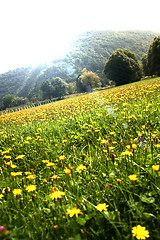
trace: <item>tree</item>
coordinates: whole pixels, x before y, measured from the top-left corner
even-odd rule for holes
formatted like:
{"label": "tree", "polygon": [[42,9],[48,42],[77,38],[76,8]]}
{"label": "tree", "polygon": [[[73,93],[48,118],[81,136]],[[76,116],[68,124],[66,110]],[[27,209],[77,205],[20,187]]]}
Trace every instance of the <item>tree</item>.
{"label": "tree", "polygon": [[57,97],[60,98],[65,95],[67,88],[67,83],[59,77],[55,77],[57,78],[53,78],[51,82],[52,88],[52,93],[53,97]]}
{"label": "tree", "polygon": [[43,98],[46,99],[51,99],[52,97],[52,87],[50,81],[46,80],[48,81],[45,81],[42,83],[40,88],[43,94]]}
{"label": "tree", "polygon": [[116,83],[116,85],[121,85],[140,80],[142,75],[139,63],[134,53],[127,49],[116,49],[118,50],[114,51],[105,64],[104,69],[104,71],[108,78]]}
{"label": "tree", "polygon": [[160,76],[160,36],[156,36],[153,41],[149,47],[147,54],[146,60],[147,68],[147,72],[148,74],[146,75],[156,75]]}
{"label": "tree", "polygon": [[7,108],[11,107],[12,106],[12,102],[15,97],[11,94],[7,94],[9,95],[6,95],[2,98],[4,107]]}
{"label": "tree", "polygon": [[100,87],[101,86],[100,77],[95,73],[91,71],[88,71],[85,69],[82,70],[82,75],[80,77],[82,81],[84,88],[85,86],[85,91],[93,91],[91,90],[97,87]]}

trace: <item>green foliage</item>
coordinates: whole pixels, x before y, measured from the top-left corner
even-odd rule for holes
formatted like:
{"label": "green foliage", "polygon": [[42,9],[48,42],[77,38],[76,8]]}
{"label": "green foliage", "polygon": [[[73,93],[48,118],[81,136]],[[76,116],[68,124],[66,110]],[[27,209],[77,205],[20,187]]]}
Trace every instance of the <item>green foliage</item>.
{"label": "green foliage", "polygon": [[4,96],[2,100],[3,100],[3,104],[5,108],[7,108],[11,107],[12,103],[12,101],[14,98],[14,96],[10,94],[9,94],[5,96]]}
{"label": "green foliage", "polygon": [[134,82],[140,80],[141,76],[141,71],[140,66],[136,57],[132,52],[126,49],[120,50],[122,49],[117,49],[119,50],[114,51],[106,63],[104,69],[104,71],[108,78],[112,80],[117,84],[115,85],[122,85],[127,83]]}
{"label": "green foliage", "polygon": [[56,97],[60,98],[66,94],[67,90],[67,83],[65,81],[58,77],[55,78],[54,77],[51,81],[47,81],[49,80],[43,82],[40,88],[43,94],[43,98],[45,99],[58,98]]}
{"label": "green foliage", "polygon": [[53,78],[51,82],[52,88],[52,93],[53,97],[57,97],[60,98],[65,95],[67,88],[67,83],[59,77],[55,77],[57,78]]}
{"label": "green foliage", "polygon": [[[62,101],[58,101],[33,108],[27,108],[26,110],[0,115],[0,239],[15,240],[27,239],[82,240],[108,239],[119,240],[144,239],[145,228],[150,240],[159,239],[160,219],[160,125],[159,117],[160,111],[160,78],[154,78],[134,83],[124,86],[82,95]],[[134,237],[132,230],[137,226],[141,226],[141,232]]]}
{"label": "green foliage", "polygon": [[156,36],[153,40],[154,41],[150,44],[145,61],[143,58],[143,65],[144,71],[146,75],[156,75],[160,76],[160,36]]}
{"label": "green foliage", "polygon": [[27,104],[28,100],[27,98],[20,97],[16,97],[13,95],[9,94],[5,96],[4,96],[2,100],[3,100],[3,105],[5,109],[7,108],[14,107],[22,105]]}
{"label": "green foliage", "polygon": [[101,86],[100,77],[95,73],[91,71],[88,71],[85,69],[82,70],[82,75],[80,77],[84,87],[85,87],[85,91],[93,91],[91,90],[97,87],[100,87]]}
{"label": "green foliage", "polygon": [[[113,52],[117,49],[122,48],[120,49],[126,48],[135,53],[138,59],[141,59],[144,54],[146,53],[148,48],[154,37],[157,33],[150,32],[132,31],[119,32],[111,31],[93,31],[83,34],[79,35],[75,41],[74,39],[72,50],[63,58],[54,60],[49,64],[43,64],[36,67],[29,67],[16,69],[0,75],[0,105],[2,105],[2,98],[6,95],[11,94],[18,97],[22,97],[27,98],[31,101],[42,100],[41,91],[41,86],[44,81],[48,81],[51,82],[53,78],[59,77],[65,80],[66,83],[71,83],[76,84],[78,91],[85,91],[84,86],[82,86],[82,83],[78,77],[84,67],[89,71],[95,72],[101,79],[101,83],[103,87],[109,83],[109,79],[107,79],[103,71],[105,62]],[[76,88],[72,88],[72,93],[74,89]]]}

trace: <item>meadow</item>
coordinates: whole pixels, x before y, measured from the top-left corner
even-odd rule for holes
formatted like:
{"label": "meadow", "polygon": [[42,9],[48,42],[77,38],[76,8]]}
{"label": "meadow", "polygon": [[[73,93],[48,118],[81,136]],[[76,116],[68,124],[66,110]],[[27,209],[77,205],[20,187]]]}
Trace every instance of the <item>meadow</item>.
{"label": "meadow", "polygon": [[160,78],[154,78],[143,81],[93,93],[11,113],[0,115],[0,239],[37,239],[89,240],[100,239],[118,240],[145,239],[160,239],[160,176],[159,172],[160,156]]}

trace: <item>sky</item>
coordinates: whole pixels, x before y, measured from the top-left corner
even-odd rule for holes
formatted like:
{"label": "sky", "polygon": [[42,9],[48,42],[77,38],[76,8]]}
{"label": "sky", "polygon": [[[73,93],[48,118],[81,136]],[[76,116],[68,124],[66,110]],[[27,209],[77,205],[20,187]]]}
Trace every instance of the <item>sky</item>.
{"label": "sky", "polygon": [[93,30],[113,30],[117,31],[132,30],[143,30],[160,32],[159,8],[160,4],[159,0],[145,1],[147,0],[100,0],[96,1],[92,0],[28,0],[0,0],[0,73],[2,73],[17,68],[31,65],[35,66],[42,63],[49,62],[54,59],[62,57],[69,51],[72,41],[78,34]]}

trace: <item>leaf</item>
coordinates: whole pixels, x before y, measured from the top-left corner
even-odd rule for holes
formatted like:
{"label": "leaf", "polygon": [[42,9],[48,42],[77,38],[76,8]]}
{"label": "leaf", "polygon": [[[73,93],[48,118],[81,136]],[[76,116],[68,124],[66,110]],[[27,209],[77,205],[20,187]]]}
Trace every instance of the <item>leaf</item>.
{"label": "leaf", "polygon": [[151,204],[155,202],[155,198],[153,197],[148,197],[145,195],[141,195],[140,197],[141,201],[147,203],[147,204]]}
{"label": "leaf", "polygon": [[83,218],[82,218],[78,217],[77,220],[78,223],[83,226],[84,224],[85,226],[86,220]]}
{"label": "leaf", "polygon": [[143,217],[147,219],[152,218],[150,217],[156,218],[156,216],[150,213],[144,212],[143,215]]}
{"label": "leaf", "polygon": [[107,219],[112,221],[115,220],[115,215],[114,211],[104,211],[104,215]]}

